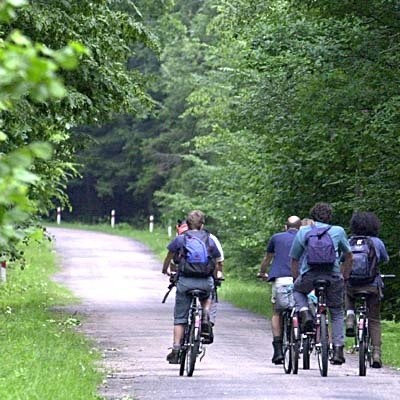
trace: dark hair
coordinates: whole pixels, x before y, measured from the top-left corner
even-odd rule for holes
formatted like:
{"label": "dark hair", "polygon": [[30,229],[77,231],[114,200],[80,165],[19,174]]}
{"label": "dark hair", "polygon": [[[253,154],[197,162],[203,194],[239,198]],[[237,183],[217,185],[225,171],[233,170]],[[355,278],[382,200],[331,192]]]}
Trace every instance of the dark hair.
{"label": "dark hair", "polygon": [[372,212],[365,212],[357,211],[359,212],[354,212],[350,221],[350,230],[353,235],[378,236],[379,231],[380,229],[381,223],[378,217]]}
{"label": "dark hair", "polygon": [[310,211],[310,217],[315,221],[323,222],[324,223],[328,223],[331,221],[332,217],[333,209],[331,205],[327,203],[321,202],[319,202],[314,205]]}

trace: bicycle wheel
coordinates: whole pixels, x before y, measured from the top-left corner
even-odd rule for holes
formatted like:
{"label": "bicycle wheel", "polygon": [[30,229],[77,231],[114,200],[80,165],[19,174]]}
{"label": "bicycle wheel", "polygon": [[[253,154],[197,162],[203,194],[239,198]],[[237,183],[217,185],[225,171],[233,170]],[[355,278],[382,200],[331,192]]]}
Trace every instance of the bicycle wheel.
{"label": "bicycle wheel", "polygon": [[192,376],[195,368],[195,365],[197,357],[199,351],[200,341],[199,337],[196,337],[196,332],[194,324],[192,324],[190,328],[189,338],[187,347],[186,352],[186,366],[187,376]]}
{"label": "bicycle wheel", "polygon": [[317,353],[318,357],[318,363],[321,376],[326,377],[328,373],[328,369],[329,347],[328,334],[327,323],[325,314],[321,314],[320,319],[320,324],[317,328],[317,342],[320,345]]}
{"label": "bicycle wheel", "polygon": [[295,331],[293,325],[291,327],[291,341],[290,345],[292,364],[292,371],[293,375],[298,373],[298,369],[300,353],[300,343],[297,337],[296,336]]}
{"label": "bicycle wheel", "polygon": [[307,336],[303,338],[302,345],[303,365],[303,369],[306,370],[310,369],[310,359],[311,347],[310,338],[311,337]]}
{"label": "bicycle wheel", "polygon": [[368,337],[365,326],[365,319],[363,319],[362,324],[363,329],[362,332],[358,347],[359,353],[359,376],[366,376],[367,364],[369,361],[369,348]]}
{"label": "bicycle wheel", "polygon": [[284,360],[283,367],[286,374],[290,374],[292,369],[292,352],[290,351],[291,343],[291,325],[289,315],[286,311],[283,315],[283,338],[282,349],[284,357]]}
{"label": "bicycle wheel", "polygon": [[186,359],[186,351],[187,353],[186,347],[184,347],[181,349],[180,356],[180,366],[179,375],[182,376],[184,375]]}

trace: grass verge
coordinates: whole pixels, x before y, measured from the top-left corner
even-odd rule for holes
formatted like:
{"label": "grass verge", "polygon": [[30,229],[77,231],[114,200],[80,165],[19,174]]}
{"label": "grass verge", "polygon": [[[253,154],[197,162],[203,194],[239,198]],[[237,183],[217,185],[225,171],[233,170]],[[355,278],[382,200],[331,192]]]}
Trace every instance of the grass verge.
{"label": "grass verge", "polygon": [[70,303],[76,301],[67,290],[52,282],[50,278],[56,271],[56,259],[50,243],[32,243],[24,249],[27,262],[23,271],[17,263],[11,263],[7,271],[7,282],[0,285],[0,337],[1,349],[0,396],[1,400],[63,400],[67,399],[82,400],[100,400],[96,390],[102,379],[102,374],[94,367],[101,356],[92,347],[91,343],[74,329],[79,322],[70,316],[58,311],[50,311],[53,307]]}

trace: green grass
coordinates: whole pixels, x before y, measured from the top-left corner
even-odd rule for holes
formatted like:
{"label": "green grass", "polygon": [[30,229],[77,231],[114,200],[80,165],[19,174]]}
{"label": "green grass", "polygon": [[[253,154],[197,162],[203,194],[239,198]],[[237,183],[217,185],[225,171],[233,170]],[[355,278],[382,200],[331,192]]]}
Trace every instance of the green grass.
{"label": "green grass", "polygon": [[7,273],[7,282],[0,285],[0,352],[1,356],[0,381],[0,399],[5,400],[63,400],[67,399],[82,400],[101,399],[96,393],[103,376],[96,368],[96,363],[100,358],[100,354],[92,348],[92,343],[76,332],[75,326],[79,323],[76,319],[55,310],[53,306],[66,304],[76,301],[69,292],[50,280],[50,276],[56,271],[56,258],[48,242],[39,244],[33,243],[25,250],[27,262],[24,271],[16,264],[10,264]]}

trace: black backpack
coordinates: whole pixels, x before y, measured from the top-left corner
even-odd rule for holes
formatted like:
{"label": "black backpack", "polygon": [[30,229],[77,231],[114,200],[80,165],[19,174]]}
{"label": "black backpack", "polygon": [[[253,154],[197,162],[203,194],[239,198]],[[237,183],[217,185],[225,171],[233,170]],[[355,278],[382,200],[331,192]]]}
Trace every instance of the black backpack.
{"label": "black backpack", "polygon": [[374,244],[371,238],[367,236],[354,236],[349,238],[349,241],[353,255],[353,267],[349,279],[349,283],[353,286],[359,286],[371,284],[379,273],[377,256]]}
{"label": "black backpack", "polygon": [[208,232],[204,230],[191,230],[185,232],[183,235],[183,247],[180,254],[179,270],[184,276],[193,277],[207,277],[213,274],[215,267],[214,261],[210,255],[210,237]]}

